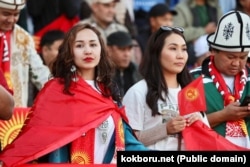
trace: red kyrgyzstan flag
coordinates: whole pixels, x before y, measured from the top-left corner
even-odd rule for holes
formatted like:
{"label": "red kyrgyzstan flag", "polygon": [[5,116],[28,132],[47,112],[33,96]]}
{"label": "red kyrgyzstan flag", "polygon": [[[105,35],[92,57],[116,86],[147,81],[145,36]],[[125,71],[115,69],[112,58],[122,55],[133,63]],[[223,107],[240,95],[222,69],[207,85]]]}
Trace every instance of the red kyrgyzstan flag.
{"label": "red kyrgyzstan flag", "polygon": [[[191,126],[187,127],[182,131],[182,135],[184,140],[186,150],[201,151],[214,150],[212,151],[220,150],[224,150],[222,151],[229,150],[247,150],[247,149],[236,145],[231,142],[222,136],[202,122],[203,121],[197,120],[199,121],[194,122]],[[196,79],[179,92],[178,97],[179,103],[179,107],[180,115],[184,115],[199,111],[206,111],[206,103],[205,98],[204,87],[202,77],[201,75],[200,77]]]}
{"label": "red kyrgyzstan flag", "polygon": [[204,88],[202,80],[202,76],[201,76],[193,81],[179,92],[178,96],[178,100],[180,115],[184,115],[189,114],[193,112],[200,111],[205,111],[206,109],[206,103],[204,93]]}

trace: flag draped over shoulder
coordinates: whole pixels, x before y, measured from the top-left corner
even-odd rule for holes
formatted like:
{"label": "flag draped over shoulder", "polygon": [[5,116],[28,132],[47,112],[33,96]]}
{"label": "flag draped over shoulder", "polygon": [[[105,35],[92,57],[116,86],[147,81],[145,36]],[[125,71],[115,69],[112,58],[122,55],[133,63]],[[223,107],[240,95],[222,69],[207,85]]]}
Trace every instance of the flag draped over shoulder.
{"label": "flag draped over shoulder", "polygon": [[204,86],[202,80],[202,76],[201,76],[193,81],[179,92],[178,96],[178,100],[180,115],[184,115],[189,114],[193,112],[200,111],[205,111],[206,109],[206,104],[204,90]]}
{"label": "flag draped over shoulder", "polygon": [[122,107],[121,109],[110,99],[102,96],[89,85],[84,80],[80,79],[72,85],[70,90],[74,95],[67,95],[62,93],[64,86],[60,84],[58,79],[54,79],[49,81],[39,93],[31,109],[31,111],[20,133],[17,137],[11,144],[6,146],[4,150],[0,154],[0,160],[4,162],[4,165],[9,167],[23,164],[42,156],[74,140],[79,137],[84,133],[100,124],[110,116],[114,112],[118,112],[125,117],[124,110]]}
{"label": "flag draped over shoulder", "polygon": [[[186,150],[204,151],[209,150],[214,150],[212,151],[221,150],[247,150],[247,149],[236,145],[232,143],[202,122],[203,121],[197,120],[199,121],[194,122],[191,126],[187,127],[182,131],[182,135],[184,140]],[[180,115],[186,115],[194,112],[201,111],[203,112],[206,111],[206,103],[205,98],[204,87],[202,79],[202,75],[192,82],[179,92],[178,97]]]}

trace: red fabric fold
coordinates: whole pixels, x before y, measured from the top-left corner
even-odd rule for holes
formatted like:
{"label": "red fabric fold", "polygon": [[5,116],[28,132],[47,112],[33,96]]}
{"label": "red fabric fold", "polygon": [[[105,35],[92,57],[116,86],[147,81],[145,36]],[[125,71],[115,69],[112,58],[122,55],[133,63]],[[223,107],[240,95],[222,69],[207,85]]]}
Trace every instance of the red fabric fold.
{"label": "red fabric fold", "polygon": [[71,92],[75,94],[73,96],[62,94],[63,89],[63,85],[59,83],[59,79],[55,79],[48,81],[45,86],[40,92],[37,97],[26,122],[17,138],[0,153],[0,158],[7,167],[23,164],[42,156],[74,140],[90,129],[100,125],[110,115],[114,112],[118,112],[125,116],[123,107],[122,110],[108,98],[104,98],[82,79],[72,85]]}
{"label": "red fabric fold", "polygon": [[196,121],[190,126],[185,128],[182,132],[182,133],[184,140],[186,150],[191,151],[223,151],[250,150],[236,145],[231,142],[213,130],[202,122],[200,121]]}

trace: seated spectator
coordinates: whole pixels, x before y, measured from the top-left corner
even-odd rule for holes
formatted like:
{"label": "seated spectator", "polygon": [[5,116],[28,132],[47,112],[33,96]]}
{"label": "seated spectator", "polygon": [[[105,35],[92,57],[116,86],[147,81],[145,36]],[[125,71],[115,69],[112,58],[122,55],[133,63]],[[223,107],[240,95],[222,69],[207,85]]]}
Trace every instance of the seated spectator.
{"label": "seated spectator", "polygon": [[48,66],[51,70],[51,68],[53,61],[57,56],[59,48],[63,41],[64,36],[64,32],[60,30],[51,30],[47,32],[42,36],[40,44],[41,52],[40,54],[43,60],[44,64]]}
{"label": "seated spectator", "polygon": [[156,4],[160,3],[164,3],[167,1],[165,0],[146,0],[148,1],[142,0],[134,0],[134,9],[135,19],[135,23],[138,29],[138,31],[139,35],[144,28],[149,26],[148,18],[148,14],[151,8]]}
{"label": "seated spectator", "polygon": [[162,26],[172,26],[173,24],[173,17],[178,13],[174,10],[171,10],[167,4],[162,3],[158,3],[151,8],[149,12],[149,27],[145,27],[143,31],[142,29],[141,31],[138,35],[137,39],[139,44],[142,49],[142,52],[144,52],[146,44],[148,40],[150,35],[157,30]]}
{"label": "seated spectator", "polygon": [[120,90],[121,97],[122,96],[123,96],[130,87],[140,79],[140,76],[137,70],[137,65],[135,65],[131,60],[132,56],[132,49],[134,45],[133,42],[131,35],[129,33],[122,31],[118,31],[111,34],[107,37],[107,42],[109,55],[110,55],[116,66],[116,70],[115,74],[114,79],[117,83]]}
{"label": "seated spectator", "polygon": [[115,20],[116,11],[115,9],[117,1],[118,0],[92,0],[90,3],[91,10],[92,12],[90,17],[79,22],[84,24],[86,23],[96,27],[101,33],[102,36],[106,43],[107,36],[112,33],[118,31],[124,31],[128,32],[128,29],[123,25],[119,23]]}

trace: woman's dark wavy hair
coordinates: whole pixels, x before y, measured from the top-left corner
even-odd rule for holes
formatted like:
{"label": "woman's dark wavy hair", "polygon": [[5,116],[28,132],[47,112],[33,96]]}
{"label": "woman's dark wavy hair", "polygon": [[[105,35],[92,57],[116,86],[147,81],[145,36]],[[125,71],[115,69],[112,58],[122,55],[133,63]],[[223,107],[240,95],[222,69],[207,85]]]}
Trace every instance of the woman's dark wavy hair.
{"label": "woman's dark wavy hair", "polygon": [[[64,86],[64,93],[71,95],[73,95],[70,91],[70,86],[74,83],[71,78],[75,77],[71,70],[72,65],[75,65],[73,59],[74,54],[73,53],[73,48],[77,33],[85,29],[89,29],[93,31],[98,37],[101,47],[101,56],[100,61],[96,68],[95,69],[95,84],[96,88],[100,90],[102,94],[106,97],[112,96],[113,100],[114,100],[120,103],[120,99],[121,99],[116,86],[114,82],[112,80],[112,76],[114,72],[114,65],[110,59],[107,52],[106,47],[106,45],[103,40],[99,31],[94,27],[88,24],[83,24],[79,23],[70,29],[65,35],[65,37],[62,44],[59,48],[58,56],[53,64],[52,71],[52,75],[56,78],[60,78],[60,82],[65,85]],[[104,89],[99,89],[97,85],[100,83],[103,85]]]}
{"label": "woman's dark wavy hair", "polygon": [[[141,74],[144,78],[147,84],[148,90],[146,97],[146,102],[152,111],[152,116],[159,114],[158,110],[157,101],[160,99],[166,102],[166,98],[162,96],[163,91],[167,96],[168,92],[168,86],[165,81],[162,70],[160,59],[161,52],[163,48],[165,39],[169,36],[174,33],[180,35],[186,41],[183,35],[184,34],[179,31],[174,29],[166,31],[166,30],[159,29],[159,30],[152,34],[149,39],[144,56],[139,67],[140,72]],[[182,71],[178,74],[177,75],[177,80],[180,85],[182,88],[192,81],[192,77],[187,66],[187,64]]]}

